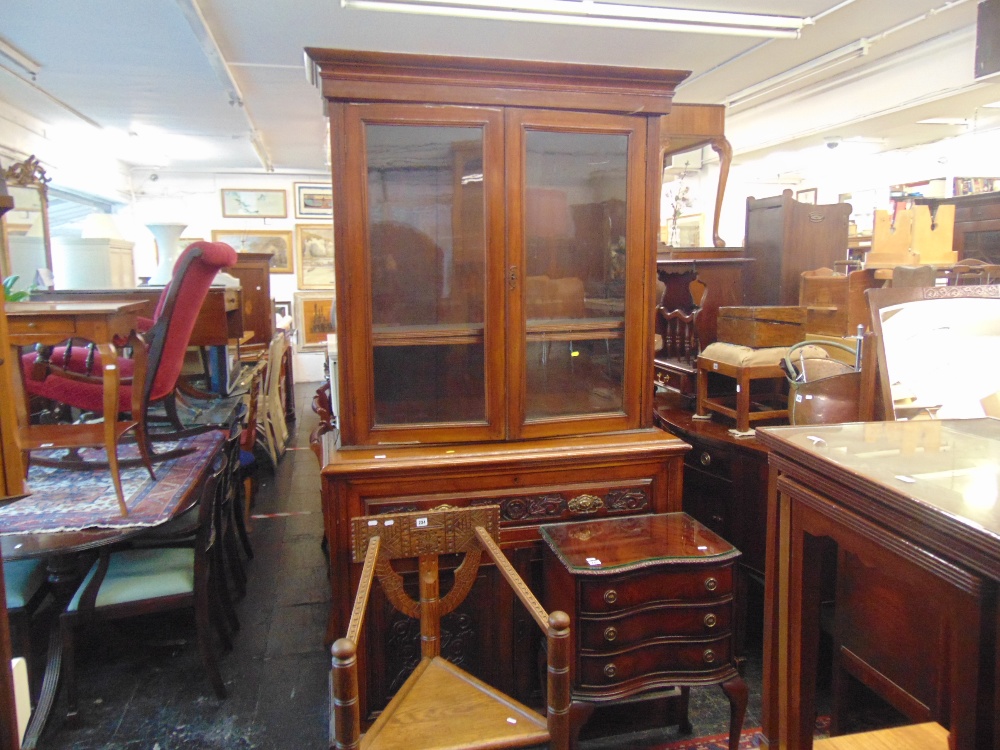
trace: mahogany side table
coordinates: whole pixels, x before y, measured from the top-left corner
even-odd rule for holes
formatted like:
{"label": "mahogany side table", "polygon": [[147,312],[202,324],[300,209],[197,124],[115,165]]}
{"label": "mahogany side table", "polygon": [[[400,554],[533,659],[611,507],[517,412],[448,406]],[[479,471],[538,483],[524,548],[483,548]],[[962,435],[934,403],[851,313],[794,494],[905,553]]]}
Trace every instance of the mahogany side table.
{"label": "mahogany side table", "polygon": [[729,748],[737,750],[746,708],[748,690],[738,671],[735,636],[738,550],[684,512],[546,525],[540,527],[544,548],[545,606],[570,612],[573,653],[571,660],[571,736],[574,747],[580,730],[597,706],[664,697],[676,688],[720,684],[731,704]]}

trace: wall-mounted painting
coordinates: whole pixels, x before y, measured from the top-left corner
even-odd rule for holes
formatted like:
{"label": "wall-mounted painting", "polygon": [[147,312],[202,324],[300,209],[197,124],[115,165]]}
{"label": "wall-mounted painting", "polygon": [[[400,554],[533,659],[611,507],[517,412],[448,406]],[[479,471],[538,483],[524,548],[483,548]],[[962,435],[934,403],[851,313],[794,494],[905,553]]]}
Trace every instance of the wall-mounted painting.
{"label": "wall-mounted painting", "polygon": [[332,312],[334,304],[334,295],[329,291],[295,292],[295,326],[299,333],[299,350],[320,350],[326,347],[327,335],[336,332],[332,320]]}
{"label": "wall-mounted painting", "polygon": [[223,189],[221,193],[222,197],[222,216],[228,218],[287,218],[287,195],[285,190],[261,189]]}
{"label": "wall-mounted painting", "polygon": [[795,198],[797,202],[813,205],[817,205],[817,191],[816,187],[811,189],[801,190],[796,192]]}
{"label": "wall-mounted painting", "polygon": [[314,183],[293,183],[295,199],[295,214],[297,218],[332,218],[332,184]]}
{"label": "wall-mounted painting", "polygon": [[298,286],[302,289],[332,289],[335,283],[334,262],[333,229],[332,223],[318,225],[295,225],[298,278]]}
{"label": "wall-mounted painting", "polygon": [[284,273],[289,274],[293,272],[293,260],[292,231],[245,230],[212,230],[212,242],[222,242],[231,246],[238,252],[271,253],[270,272],[277,274]]}

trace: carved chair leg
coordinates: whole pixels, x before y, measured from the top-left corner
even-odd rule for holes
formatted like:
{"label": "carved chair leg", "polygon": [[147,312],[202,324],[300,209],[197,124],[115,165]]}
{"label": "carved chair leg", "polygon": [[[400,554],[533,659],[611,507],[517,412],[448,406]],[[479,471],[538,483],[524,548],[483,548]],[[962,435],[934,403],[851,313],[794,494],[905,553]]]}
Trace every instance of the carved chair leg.
{"label": "carved chair leg", "polygon": [[330,680],[331,699],[332,703],[330,716],[331,728],[331,749],[342,750],[356,750],[360,745],[360,717],[358,701],[357,647],[354,642],[346,638],[341,638],[334,643],[332,649],[332,668]]}

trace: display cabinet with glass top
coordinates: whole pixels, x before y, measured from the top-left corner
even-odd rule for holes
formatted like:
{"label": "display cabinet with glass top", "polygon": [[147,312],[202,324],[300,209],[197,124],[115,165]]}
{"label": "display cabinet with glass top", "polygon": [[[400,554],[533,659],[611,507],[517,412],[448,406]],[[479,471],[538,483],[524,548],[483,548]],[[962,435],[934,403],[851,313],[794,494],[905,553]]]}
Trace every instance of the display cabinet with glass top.
{"label": "display cabinet with glass top", "polygon": [[[325,523],[330,542],[333,604],[327,633],[331,640],[343,634],[360,568],[346,557],[350,517],[482,502],[501,505],[501,543],[525,581],[540,583],[539,523],[578,518],[679,511],[684,443],[654,428],[652,421],[652,335],[659,205],[661,129],[670,112],[673,91],[686,72],[549,63],[308,49],[330,118],[337,288],[340,418],[339,442],[328,436],[322,452]],[[456,659],[502,690],[529,701],[537,691],[535,640],[524,612],[505,599],[494,570],[486,567],[466,609],[451,615]],[[405,676],[408,653],[419,651],[419,631],[375,597],[360,691],[365,712],[377,711]]]}

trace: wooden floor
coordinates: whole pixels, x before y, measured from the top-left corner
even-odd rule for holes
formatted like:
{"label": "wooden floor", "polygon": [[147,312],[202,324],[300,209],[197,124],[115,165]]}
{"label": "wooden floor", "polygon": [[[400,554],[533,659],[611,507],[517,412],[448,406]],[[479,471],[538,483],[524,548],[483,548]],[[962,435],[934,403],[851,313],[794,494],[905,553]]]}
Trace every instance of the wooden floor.
{"label": "wooden floor", "polygon": [[842,736],[820,740],[814,743],[814,750],[946,750],[948,746],[948,731],[935,722],[926,723]]}

